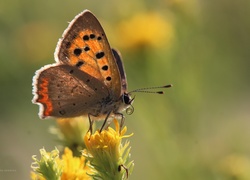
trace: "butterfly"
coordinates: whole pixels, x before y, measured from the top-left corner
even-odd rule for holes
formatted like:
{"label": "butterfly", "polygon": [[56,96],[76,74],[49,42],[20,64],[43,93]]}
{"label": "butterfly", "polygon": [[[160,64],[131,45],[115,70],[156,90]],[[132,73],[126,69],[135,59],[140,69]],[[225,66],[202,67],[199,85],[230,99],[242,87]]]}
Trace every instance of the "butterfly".
{"label": "butterfly", "polygon": [[[95,16],[88,10],[84,10],[71,21],[68,27],[64,32],[61,39],[59,39],[54,55],[56,63],[47,65],[36,71],[33,81],[33,93],[34,97],[32,102],[39,105],[39,115],[41,119],[49,117],[66,118],[81,116],[88,116],[90,125],[89,130],[92,132],[93,119],[100,119],[105,120],[100,131],[103,129],[109,117],[114,116],[121,116],[121,121],[120,125],[122,126],[124,122],[124,116],[121,111],[131,109],[134,98],[131,97],[131,92],[146,91],[147,88],[140,89],[127,93],[127,80],[123,64],[120,53],[116,50],[111,48],[104,31],[101,25]],[[170,85],[161,87],[164,88],[172,86]]]}

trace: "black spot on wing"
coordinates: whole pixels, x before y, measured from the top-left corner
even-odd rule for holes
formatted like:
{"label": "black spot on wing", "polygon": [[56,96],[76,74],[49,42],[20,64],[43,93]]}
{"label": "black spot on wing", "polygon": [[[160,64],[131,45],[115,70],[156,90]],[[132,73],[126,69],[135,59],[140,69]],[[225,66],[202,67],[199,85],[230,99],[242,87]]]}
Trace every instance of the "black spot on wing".
{"label": "black spot on wing", "polygon": [[94,39],[96,37],[95,34],[90,34],[89,38],[90,36],[90,39]]}
{"label": "black spot on wing", "polygon": [[112,78],[109,76],[107,77],[106,78],[107,81],[111,81]]}
{"label": "black spot on wing", "polygon": [[77,49],[74,49],[74,53],[77,57],[78,56],[82,53],[82,50],[79,48],[75,48]]}
{"label": "black spot on wing", "polygon": [[78,68],[80,68],[84,63],[84,61],[80,60],[76,63],[75,67],[76,66]]}
{"label": "black spot on wing", "polygon": [[84,41],[88,41],[89,40],[89,36],[88,35],[84,35],[83,38]]}
{"label": "black spot on wing", "polygon": [[85,52],[89,51],[91,49],[87,46],[86,46],[83,48]]}
{"label": "black spot on wing", "polygon": [[102,59],[100,58],[104,57],[105,53],[102,51],[97,53],[96,54],[96,58],[98,59]]}
{"label": "black spot on wing", "polygon": [[105,66],[102,66],[102,70],[107,71],[108,70],[108,66],[107,65],[103,65]]}
{"label": "black spot on wing", "polygon": [[65,110],[61,110],[60,109],[59,114],[64,115],[66,114],[66,111]]}

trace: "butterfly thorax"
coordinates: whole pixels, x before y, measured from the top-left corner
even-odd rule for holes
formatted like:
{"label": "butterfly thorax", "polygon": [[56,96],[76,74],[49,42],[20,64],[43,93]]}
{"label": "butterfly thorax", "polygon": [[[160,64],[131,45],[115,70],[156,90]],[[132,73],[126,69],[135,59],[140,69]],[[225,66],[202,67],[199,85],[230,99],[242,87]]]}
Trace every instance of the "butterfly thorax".
{"label": "butterfly thorax", "polygon": [[113,116],[119,115],[130,106],[131,106],[132,102],[133,102],[133,98],[127,93],[123,93],[119,99],[117,100],[112,99],[110,96],[107,97],[100,102],[99,106],[95,106],[89,114],[93,116],[97,117],[97,119],[102,118],[110,114],[115,115]]}

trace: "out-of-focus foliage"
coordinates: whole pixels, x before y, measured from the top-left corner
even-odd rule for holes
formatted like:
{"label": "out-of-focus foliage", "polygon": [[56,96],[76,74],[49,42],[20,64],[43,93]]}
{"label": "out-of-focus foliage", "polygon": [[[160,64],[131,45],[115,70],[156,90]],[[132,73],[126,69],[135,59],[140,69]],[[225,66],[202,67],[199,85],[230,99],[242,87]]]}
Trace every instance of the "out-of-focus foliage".
{"label": "out-of-focus foliage", "polygon": [[2,0],[0,4],[0,153],[0,179],[28,179],[30,172],[31,156],[44,146],[50,151],[57,143],[52,135],[48,134],[48,127],[55,122],[51,120],[39,120],[37,114],[39,106],[31,104],[32,94],[32,77],[35,71],[45,64],[54,63],[53,53],[58,40],[67,26],[67,22],[71,21],[75,15],[85,9],[91,10],[102,23],[112,47],[118,48],[122,53],[129,83],[129,90],[145,87],[171,83],[175,86],[166,90],[164,95],[158,95],[137,93],[134,104],[135,112],[130,116],[126,116],[126,125],[134,135],[131,141],[131,152],[135,163],[135,167],[131,179],[155,179],[188,180],[235,179],[242,180],[249,179],[250,173],[250,145],[249,141],[250,131],[250,80],[250,50],[250,20],[250,1],[216,0],[205,1],[201,0],[165,0],[147,1],[139,0],[135,1],[103,0],[62,1]]}

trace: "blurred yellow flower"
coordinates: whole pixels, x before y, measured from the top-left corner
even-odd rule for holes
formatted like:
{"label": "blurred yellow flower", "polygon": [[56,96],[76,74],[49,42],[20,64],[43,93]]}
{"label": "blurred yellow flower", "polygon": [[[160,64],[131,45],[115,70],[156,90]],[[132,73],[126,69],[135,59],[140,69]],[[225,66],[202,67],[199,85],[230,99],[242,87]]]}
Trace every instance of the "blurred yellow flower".
{"label": "blurred yellow flower", "polygon": [[231,154],[223,159],[220,164],[220,166],[219,168],[222,173],[228,177],[240,180],[249,180],[250,178],[250,159],[247,157],[240,155],[235,154]]}
{"label": "blurred yellow flower", "polygon": [[165,1],[170,8],[176,10],[180,12],[187,18],[188,17],[192,17],[193,15],[193,17],[197,16],[200,11],[200,7],[199,2],[198,0],[187,0],[189,1],[185,0],[165,0]]}
{"label": "blurred yellow flower", "polygon": [[121,142],[122,139],[132,136],[132,134],[128,135],[125,135],[127,128],[125,127],[120,131],[118,120],[114,120],[115,125],[116,129],[115,130],[110,127],[108,129],[101,132],[97,131],[92,135],[90,133],[87,133],[84,139],[87,151],[84,151],[83,154],[90,162],[91,166],[93,167],[93,171],[92,176],[95,177],[100,177],[103,179],[123,179],[127,178],[128,174],[131,174],[133,166],[134,166],[133,161],[128,162],[130,155],[130,149],[128,140],[124,145]]}
{"label": "blurred yellow flower", "polygon": [[118,24],[117,33],[121,36],[119,36],[117,44],[120,44],[121,47],[126,48],[139,48],[147,46],[157,48],[163,47],[167,47],[171,44],[174,37],[174,31],[173,24],[168,20],[161,15],[155,12],[152,12],[148,13],[139,13],[137,14],[129,20],[121,22],[122,23]]}
{"label": "blurred yellow flower", "polygon": [[80,156],[81,155],[80,151],[84,149],[85,147],[84,141],[83,140],[85,135],[88,130],[89,126],[89,122],[88,118],[81,116],[80,117],[70,118],[58,118],[56,121],[58,126],[59,127],[55,128],[54,127],[50,129],[50,132],[57,135],[60,141],[61,141],[64,146],[68,147],[72,150],[74,155]]}
{"label": "blurred yellow flower", "polygon": [[41,156],[41,160],[38,160],[34,155],[33,158],[34,161],[31,166],[34,172],[31,172],[31,179],[36,180],[46,180],[44,179],[55,180],[87,180],[92,179],[88,174],[90,170],[89,166],[86,162],[86,160],[84,156],[78,157],[73,157],[73,153],[70,149],[66,147],[63,154],[61,160],[59,157],[59,151],[56,149],[50,152],[46,152],[46,150],[41,148],[40,152]]}

